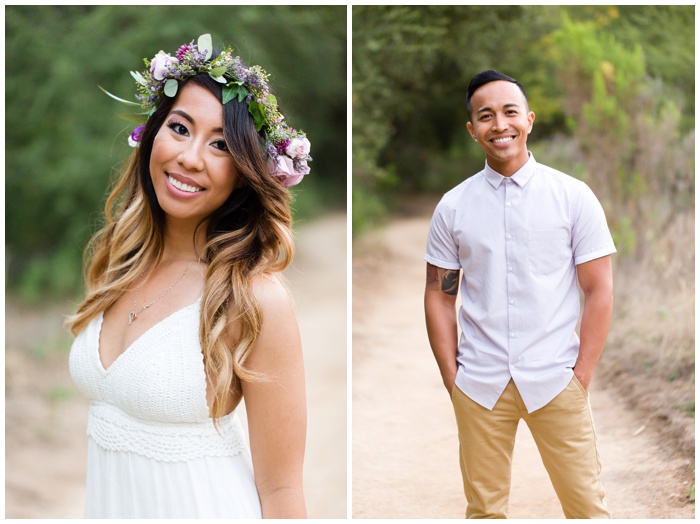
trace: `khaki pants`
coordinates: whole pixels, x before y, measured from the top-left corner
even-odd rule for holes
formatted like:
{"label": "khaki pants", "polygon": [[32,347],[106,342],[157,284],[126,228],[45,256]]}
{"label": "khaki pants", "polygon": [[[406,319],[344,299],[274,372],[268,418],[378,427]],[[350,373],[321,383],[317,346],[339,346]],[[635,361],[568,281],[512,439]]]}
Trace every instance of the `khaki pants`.
{"label": "khaki pants", "polygon": [[565,390],[544,407],[528,414],[519,392],[511,380],[493,409],[489,410],[474,402],[455,386],[452,395],[459,433],[461,466],[467,505],[466,518],[506,518],[511,480],[511,462],[518,422],[522,418],[528,424],[563,509],[566,518],[611,518],[605,505],[603,489],[599,479],[600,465],[596,444],[596,438],[587,394],[575,376]]}

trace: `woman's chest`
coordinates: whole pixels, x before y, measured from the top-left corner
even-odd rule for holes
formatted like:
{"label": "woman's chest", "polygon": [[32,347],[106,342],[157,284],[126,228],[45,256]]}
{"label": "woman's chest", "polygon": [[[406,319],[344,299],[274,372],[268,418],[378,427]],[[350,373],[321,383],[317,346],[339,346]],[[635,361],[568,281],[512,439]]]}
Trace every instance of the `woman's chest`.
{"label": "woman's chest", "polygon": [[70,361],[71,374],[77,386],[92,400],[110,403],[128,414],[141,419],[163,422],[197,422],[208,418],[203,357],[199,340],[199,302],[174,313],[151,327],[132,342],[109,366],[105,367],[100,355],[101,336],[103,319],[101,315],[94,319],[76,339],[71,350]]}

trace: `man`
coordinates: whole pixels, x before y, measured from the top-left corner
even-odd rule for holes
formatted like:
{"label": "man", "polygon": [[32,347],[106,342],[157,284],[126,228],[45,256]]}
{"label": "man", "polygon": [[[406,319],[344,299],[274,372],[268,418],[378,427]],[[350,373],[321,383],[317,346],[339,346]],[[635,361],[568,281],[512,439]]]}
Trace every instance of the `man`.
{"label": "man", "polygon": [[[587,392],[607,336],[612,310],[612,271],[610,255],[616,251],[600,203],[584,183],[536,162],[525,146],[536,116],[529,109],[523,86],[505,74],[492,70],[479,73],[470,82],[467,95],[468,131],[485,153],[486,167],[444,195],[433,214],[427,246],[426,320],[429,339],[446,389],[451,395],[458,424],[461,466],[469,518],[506,518],[510,485],[511,459],[518,422],[522,418],[528,424],[567,518],[610,518],[599,477],[600,467]],[[579,285],[585,298],[578,339],[576,328],[580,309]],[[461,269],[461,305],[458,315],[454,314]],[[462,333],[458,341],[457,316]]]}

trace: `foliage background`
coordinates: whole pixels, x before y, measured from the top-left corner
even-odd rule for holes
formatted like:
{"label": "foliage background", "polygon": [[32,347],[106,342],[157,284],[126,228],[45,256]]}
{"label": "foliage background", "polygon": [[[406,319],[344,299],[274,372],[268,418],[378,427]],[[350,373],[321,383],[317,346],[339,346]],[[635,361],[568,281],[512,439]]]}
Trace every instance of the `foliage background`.
{"label": "foliage background", "polygon": [[[354,6],[353,11],[353,234],[358,234],[379,223],[397,204],[397,195],[415,192],[440,194],[483,167],[483,152],[467,139],[465,92],[472,75],[493,67],[519,80],[526,88],[530,105],[538,117],[529,144],[539,161],[586,180],[603,201],[613,229],[624,250],[634,251],[642,245],[636,239],[655,232],[668,218],[673,206],[691,207],[693,200],[695,80],[694,55],[694,6]],[[659,191],[668,199],[660,202]]]}
{"label": "foliage background", "polygon": [[312,143],[312,172],[295,191],[295,219],[302,220],[332,208],[345,208],[347,145],[346,7],[276,6],[216,6],[6,6],[5,58],[6,278],[9,291],[29,302],[54,296],[76,295],[81,292],[81,256],[87,240],[98,226],[110,177],[131,151],[125,141],[133,126],[115,116],[126,107],[100,92],[98,85],[127,100],[137,91],[129,70],[143,71],[143,58],[155,55],[161,49],[171,52],[203,33],[211,33],[215,46],[229,43],[247,64],[261,64],[267,71],[287,119],[306,132]]}

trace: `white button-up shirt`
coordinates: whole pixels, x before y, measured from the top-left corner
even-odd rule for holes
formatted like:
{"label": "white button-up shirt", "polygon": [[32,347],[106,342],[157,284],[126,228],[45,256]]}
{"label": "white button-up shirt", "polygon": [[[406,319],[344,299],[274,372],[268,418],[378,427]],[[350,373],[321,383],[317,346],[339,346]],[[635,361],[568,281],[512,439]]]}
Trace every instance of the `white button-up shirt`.
{"label": "white button-up shirt", "polygon": [[425,260],[431,264],[446,269],[462,269],[460,321],[461,334],[457,353],[458,369],[455,385],[474,401],[491,410],[512,377],[529,413],[543,407],[564,389],[571,379],[579,348],[579,340],[576,330],[580,309],[580,301],[576,265],[614,253],[615,249],[601,205],[589,187],[579,180],[540,164],[530,155],[528,162],[511,177],[504,177],[489,167],[469,178],[443,196],[434,213],[431,223]]}

